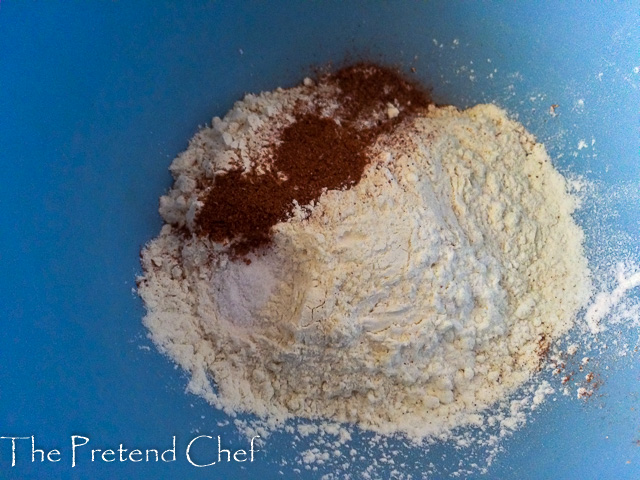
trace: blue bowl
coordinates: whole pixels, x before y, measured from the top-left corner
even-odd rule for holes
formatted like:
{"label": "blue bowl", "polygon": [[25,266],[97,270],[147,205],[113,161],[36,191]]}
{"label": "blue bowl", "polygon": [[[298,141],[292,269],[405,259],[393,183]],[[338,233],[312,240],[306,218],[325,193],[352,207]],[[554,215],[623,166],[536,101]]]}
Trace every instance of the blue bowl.
{"label": "blue bowl", "polygon": [[[143,305],[134,292],[140,248],[160,230],[157,199],[172,184],[167,167],[199,127],[229,109],[244,93],[295,85],[317,66],[363,58],[397,66],[432,88],[435,101],[465,107],[488,101],[506,108],[545,143],[559,170],[596,181],[604,193],[624,184],[633,191],[640,177],[638,123],[640,31],[636,4],[524,2],[515,4],[463,2],[187,2],[144,1],[128,2],[3,2],[0,8],[0,164],[6,177],[0,192],[0,303],[4,319],[0,350],[0,437],[28,437],[16,441],[16,466],[11,466],[11,439],[0,439],[0,478],[174,479],[179,478],[321,478],[327,469],[307,470],[293,462],[296,448],[285,434],[271,437],[253,462],[220,464],[197,469],[183,456],[187,443],[199,434],[220,435],[234,449],[246,444],[225,415],[185,391],[187,376],[154,349],[142,325]],[[585,403],[559,396],[534,413],[529,424],[508,439],[486,474],[475,472],[464,477],[500,479],[640,479],[638,377],[633,360],[610,361],[598,398]],[[588,226],[587,249],[596,259],[604,230],[621,234],[616,252],[638,262],[639,205],[620,195],[608,205],[619,214],[595,218],[597,200],[581,221]],[[419,478],[432,462],[442,478],[475,460],[448,444],[412,449],[398,444],[403,465],[379,466],[372,478],[391,478],[394,468]],[[170,449],[176,437],[177,461],[140,462],[91,460],[90,449]],[[71,465],[73,435],[90,440],[77,450],[76,466]],[[352,463],[349,471],[355,479],[373,460]],[[45,451],[31,459],[31,436],[37,449]],[[364,449],[367,433],[353,440]],[[618,341],[636,341],[632,330]],[[581,139],[589,146],[578,150]]]}

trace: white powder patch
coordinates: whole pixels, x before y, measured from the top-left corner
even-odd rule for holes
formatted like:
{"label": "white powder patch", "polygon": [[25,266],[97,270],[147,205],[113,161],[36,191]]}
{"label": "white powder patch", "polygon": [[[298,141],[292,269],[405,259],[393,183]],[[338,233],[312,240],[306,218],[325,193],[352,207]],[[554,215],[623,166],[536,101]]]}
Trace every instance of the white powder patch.
{"label": "white powder patch", "polygon": [[[614,289],[610,291],[601,291],[597,293],[593,301],[586,312],[586,322],[591,332],[595,334],[603,331],[607,328],[602,324],[602,320],[606,317],[627,298],[629,291],[640,286],[640,271],[632,267],[631,271],[623,264],[621,263],[616,266],[616,277],[617,281]],[[633,309],[633,307],[626,305],[627,309]]]}

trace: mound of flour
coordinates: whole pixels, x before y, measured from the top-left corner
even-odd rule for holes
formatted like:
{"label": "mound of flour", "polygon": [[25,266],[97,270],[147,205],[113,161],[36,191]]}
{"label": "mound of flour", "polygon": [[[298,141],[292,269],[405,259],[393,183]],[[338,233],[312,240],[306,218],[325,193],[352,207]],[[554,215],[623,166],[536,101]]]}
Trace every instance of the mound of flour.
{"label": "mound of flour", "polygon": [[290,123],[292,106],[314,93],[310,85],[245,97],[225,118],[200,131],[171,167],[176,183],[162,200],[160,210],[167,223],[142,252],[143,273],[138,290],[148,309],[144,322],[157,346],[190,374],[189,389],[231,415],[249,411],[276,425],[293,416],[350,422],[381,433],[401,432],[411,438],[443,437],[456,426],[483,423],[482,411],[511,393],[538,372],[551,342],[568,331],[591,293],[590,275],[582,249],[583,233],[570,217],[577,203],[567,192],[564,178],[554,169],[542,145],[497,107],[483,104],[462,112],[452,107],[428,107],[377,140],[369,152],[371,160],[358,184],[349,189],[326,191],[312,205],[298,205],[289,219],[274,226],[272,245],[241,260],[231,258],[220,244],[188,232],[201,205],[199,180],[229,168],[230,159],[243,163],[245,169],[268,170],[260,159],[284,125]]}

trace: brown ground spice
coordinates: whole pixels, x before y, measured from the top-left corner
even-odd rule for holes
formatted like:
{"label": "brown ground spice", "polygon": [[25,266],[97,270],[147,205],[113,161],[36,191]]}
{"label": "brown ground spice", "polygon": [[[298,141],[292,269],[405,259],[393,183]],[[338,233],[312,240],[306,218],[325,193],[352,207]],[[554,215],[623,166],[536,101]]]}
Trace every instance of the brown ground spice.
{"label": "brown ground spice", "polygon": [[[358,183],[369,160],[367,150],[381,134],[388,133],[403,119],[430,104],[430,98],[422,88],[404,78],[395,70],[370,64],[358,64],[321,77],[318,83],[336,86],[336,101],[340,105],[335,118],[320,116],[318,105],[304,105],[296,115],[294,122],[282,131],[280,141],[273,154],[273,167],[268,173],[259,173],[237,169],[216,176],[203,201],[204,205],[196,217],[196,234],[209,236],[213,241],[229,243],[234,254],[240,256],[268,244],[271,237],[271,227],[289,217],[295,201],[304,206],[319,198],[325,190],[349,188]],[[389,102],[401,112],[392,119],[386,113]]]}

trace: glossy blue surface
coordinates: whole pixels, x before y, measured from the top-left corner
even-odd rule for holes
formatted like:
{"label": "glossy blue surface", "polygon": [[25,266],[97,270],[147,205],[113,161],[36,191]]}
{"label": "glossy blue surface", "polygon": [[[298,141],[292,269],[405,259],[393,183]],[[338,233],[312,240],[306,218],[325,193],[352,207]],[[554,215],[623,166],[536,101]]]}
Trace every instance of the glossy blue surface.
{"label": "glossy blue surface", "polygon": [[[172,479],[177,478],[319,478],[324,471],[298,473],[280,460],[293,458],[286,436],[273,437],[254,462],[196,469],[179,453],[198,432],[220,435],[235,448],[245,445],[231,427],[216,426],[227,417],[185,392],[186,377],[148,343],[141,322],[144,307],[132,291],[139,271],[138,254],[142,245],[158,233],[161,222],[156,210],[158,198],[171,184],[167,167],[199,126],[224,113],[244,93],[295,85],[317,65],[359,57],[401,66],[432,87],[435,100],[463,107],[490,100],[508,109],[545,142],[561,171],[579,173],[608,185],[640,180],[638,121],[640,28],[638,22],[639,3],[535,2],[513,4],[464,2],[183,2],[3,2],[0,6],[0,163],[3,180],[0,192],[0,301],[3,330],[0,339],[0,436],[36,436],[37,447],[63,450],[59,463],[31,463],[29,443],[18,443],[18,465],[10,467],[10,442],[0,439],[0,478]],[[585,404],[561,397],[543,407],[528,426],[511,437],[483,479],[640,479],[639,374],[635,357],[612,362],[600,399]],[[174,434],[178,442],[178,461],[170,463],[92,463],[85,452],[71,468],[70,435],[89,436],[93,448],[169,448]],[[433,461],[445,473],[466,456],[445,445],[426,454],[409,450],[407,472],[419,478],[421,466]],[[640,233],[639,205],[623,204],[617,227],[637,239]],[[596,145],[577,151],[578,140],[596,138]],[[549,116],[549,105],[558,104],[558,117]],[[623,248],[637,256],[637,241]],[[587,238],[590,250],[597,251],[597,240]],[[355,466],[354,479],[364,466]]]}

